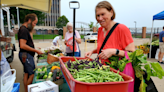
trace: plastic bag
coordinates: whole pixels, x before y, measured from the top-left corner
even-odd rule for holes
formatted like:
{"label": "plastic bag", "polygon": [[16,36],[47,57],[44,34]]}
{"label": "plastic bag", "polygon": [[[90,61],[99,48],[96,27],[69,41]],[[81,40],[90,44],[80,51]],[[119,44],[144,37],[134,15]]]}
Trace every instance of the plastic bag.
{"label": "plastic bag", "polygon": [[[8,71],[4,73],[5,74],[1,76],[1,92],[11,92],[13,88],[14,83],[16,78],[16,70],[15,69],[12,69],[8,70]],[[6,76],[9,72],[12,72],[10,71],[14,71],[14,73],[12,75]]]}
{"label": "plastic bag", "polygon": [[[69,47],[73,52],[73,37],[72,37],[70,38],[69,38],[66,44],[68,48]],[[76,44],[75,42],[74,44],[74,51],[76,52],[77,49]]]}
{"label": "plastic bag", "polygon": [[[3,54],[3,52],[1,52],[1,60],[0,64],[1,68],[0,66],[1,70],[0,68],[1,72],[0,70],[0,76],[1,76],[6,72],[9,70],[10,70],[10,66]],[[7,76],[11,75],[11,73],[10,71],[8,74],[5,75]]]}
{"label": "plastic bag", "polygon": [[[135,73],[131,63],[132,62],[128,63],[127,63],[123,71],[123,73],[130,76],[135,80]],[[130,82],[128,88],[128,92],[134,92],[134,81],[132,82]],[[129,57],[127,53],[127,51],[125,51],[125,55],[126,59],[129,59]]]}

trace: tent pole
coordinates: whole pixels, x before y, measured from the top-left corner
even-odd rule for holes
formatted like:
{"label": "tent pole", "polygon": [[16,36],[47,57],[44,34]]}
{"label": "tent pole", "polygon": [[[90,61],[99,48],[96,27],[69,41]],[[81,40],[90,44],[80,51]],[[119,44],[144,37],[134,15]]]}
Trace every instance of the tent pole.
{"label": "tent pole", "polygon": [[20,28],[20,24],[19,17],[19,9],[20,8],[16,7],[17,11],[17,17],[18,29]]}
{"label": "tent pole", "polygon": [[151,36],[150,44],[149,55],[149,60],[151,57],[151,51],[152,47],[151,42],[152,44],[152,40],[153,32],[152,34],[153,29],[154,19],[152,23]]}

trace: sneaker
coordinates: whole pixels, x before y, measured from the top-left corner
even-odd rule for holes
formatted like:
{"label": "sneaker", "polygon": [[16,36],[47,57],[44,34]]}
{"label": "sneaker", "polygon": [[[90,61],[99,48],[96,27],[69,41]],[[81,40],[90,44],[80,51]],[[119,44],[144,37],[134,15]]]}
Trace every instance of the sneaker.
{"label": "sneaker", "polygon": [[158,61],[158,63],[162,63],[160,62]]}

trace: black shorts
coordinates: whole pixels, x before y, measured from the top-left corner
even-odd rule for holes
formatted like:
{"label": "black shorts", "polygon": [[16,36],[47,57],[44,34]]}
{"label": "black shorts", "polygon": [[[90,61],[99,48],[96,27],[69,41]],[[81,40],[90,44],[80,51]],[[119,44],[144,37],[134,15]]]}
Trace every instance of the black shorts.
{"label": "black shorts", "polygon": [[24,67],[24,71],[26,74],[27,72],[29,76],[35,73],[34,72],[33,70],[35,69],[34,57],[29,54],[30,53],[24,52],[19,52],[19,58]]}

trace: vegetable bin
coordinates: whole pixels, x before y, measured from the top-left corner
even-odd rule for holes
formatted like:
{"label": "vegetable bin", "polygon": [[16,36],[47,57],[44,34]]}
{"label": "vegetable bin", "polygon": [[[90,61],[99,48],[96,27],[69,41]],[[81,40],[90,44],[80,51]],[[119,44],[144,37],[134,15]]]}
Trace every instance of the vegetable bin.
{"label": "vegetable bin", "polygon": [[[95,83],[91,83],[81,82],[74,79],[67,68],[66,67],[64,63],[68,61],[69,60],[74,61],[76,60],[72,57],[61,57],[59,58],[60,62],[60,66],[63,74],[71,91],[72,92],[128,92],[128,87],[129,83],[133,81],[133,78],[129,76],[124,74],[124,73],[119,72],[119,74],[123,77],[124,81],[120,82],[109,82]],[[116,73],[117,73],[117,70],[115,70],[112,68],[110,68],[110,71],[112,71]],[[85,59],[87,58],[77,57],[76,58],[77,60],[81,59]]]}

